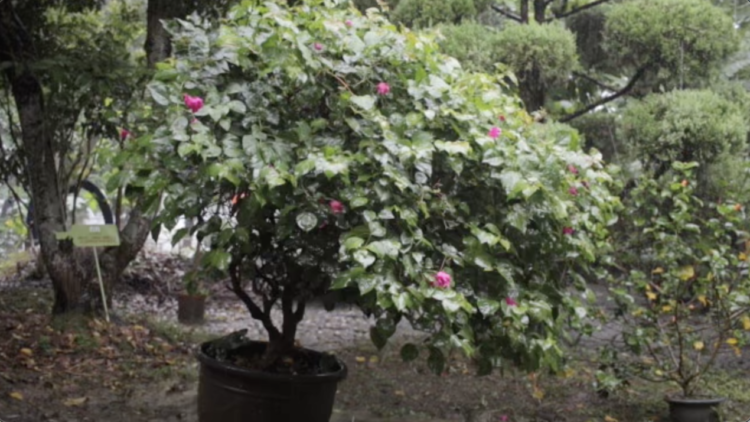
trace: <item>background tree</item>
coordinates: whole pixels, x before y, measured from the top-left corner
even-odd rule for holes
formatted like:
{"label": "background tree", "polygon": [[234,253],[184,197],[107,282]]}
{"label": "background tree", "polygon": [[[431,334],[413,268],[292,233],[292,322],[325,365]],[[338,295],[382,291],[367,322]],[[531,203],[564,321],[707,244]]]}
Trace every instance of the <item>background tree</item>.
{"label": "background tree", "polygon": [[[0,82],[7,117],[17,115],[17,124],[2,136],[13,135],[16,142],[15,158],[3,156],[4,168],[16,172],[12,176],[25,187],[34,203],[34,220],[40,235],[41,254],[55,291],[54,313],[60,313],[85,309],[98,309],[97,294],[85,294],[95,269],[84,260],[77,259],[71,245],[56,240],[55,233],[66,230],[66,200],[68,187],[74,178],[80,179],[91,171],[98,142],[103,138],[116,139],[120,138],[117,121],[125,122],[121,111],[113,110],[115,99],[125,103],[138,99],[143,91],[147,67],[168,56],[170,50],[167,36],[157,22],[191,13],[199,4],[205,13],[218,13],[229,2],[165,1],[152,0],[147,3],[80,1],[66,2],[64,7],[53,1],[0,2],[0,60],[3,76]],[[134,195],[127,223],[121,231],[122,246],[106,249],[100,258],[106,283],[110,287],[142,247],[150,231],[150,222],[145,213],[150,205],[157,203],[156,198]],[[146,61],[132,43],[146,30]],[[116,102],[115,108],[124,105]]]}

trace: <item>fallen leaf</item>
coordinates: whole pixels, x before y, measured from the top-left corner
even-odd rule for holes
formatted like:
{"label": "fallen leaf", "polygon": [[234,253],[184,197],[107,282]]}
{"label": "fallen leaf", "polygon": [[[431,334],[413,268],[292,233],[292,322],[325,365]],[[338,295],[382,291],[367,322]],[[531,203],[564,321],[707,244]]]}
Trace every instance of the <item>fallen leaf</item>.
{"label": "fallen leaf", "polygon": [[19,392],[12,392],[8,395],[12,398],[21,401],[19,400],[23,400],[23,395]]}
{"label": "fallen leaf", "polygon": [[648,299],[652,301],[657,299],[657,294],[653,292],[646,292],[646,295]]}
{"label": "fallen leaf", "polygon": [[700,295],[698,296],[697,297],[698,301],[704,306],[707,306],[708,301],[707,300],[705,296],[706,295]]}
{"label": "fallen leaf", "polygon": [[664,273],[664,269],[662,267],[658,267],[652,271],[652,274],[660,274]]}
{"label": "fallen leaf", "polygon": [[743,252],[741,252],[740,254],[739,252],[738,259],[741,261],[747,261],[747,254]]}
{"label": "fallen leaf", "polygon": [[82,397],[78,398],[70,399],[63,401],[63,405],[70,407],[78,406],[82,406],[88,399],[87,397]]}
{"label": "fallen leaf", "polygon": [[361,356],[356,357],[355,359],[357,363],[362,363],[366,362],[366,358]]}
{"label": "fallen leaf", "polygon": [[734,346],[738,344],[738,340],[735,338],[730,338],[726,340],[726,343],[730,345],[730,346]]}
{"label": "fallen leaf", "polygon": [[369,360],[369,363],[377,363],[378,361],[378,357],[376,356],[371,356]]}
{"label": "fallen leaf", "polygon": [[607,422],[620,422],[615,418],[614,418],[608,415],[605,415],[604,421]]}
{"label": "fallen leaf", "polygon": [[697,341],[693,343],[693,345],[694,349],[698,351],[702,350],[704,347],[704,343],[701,341]]}
{"label": "fallen leaf", "polygon": [[673,308],[669,305],[666,305],[662,307],[662,311],[666,313],[671,311],[672,309]]}
{"label": "fallen leaf", "polygon": [[394,394],[398,396],[405,396],[405,392],[401,390],[397,390],[393,392],[395,393]]}
{"label": "fallen leaf", "polygon": [[20,353],[26,356],[32,357],[31,356],[33,355],[33,351],[31,349],[27,348],[22,348],[21,350],[20,348]]}

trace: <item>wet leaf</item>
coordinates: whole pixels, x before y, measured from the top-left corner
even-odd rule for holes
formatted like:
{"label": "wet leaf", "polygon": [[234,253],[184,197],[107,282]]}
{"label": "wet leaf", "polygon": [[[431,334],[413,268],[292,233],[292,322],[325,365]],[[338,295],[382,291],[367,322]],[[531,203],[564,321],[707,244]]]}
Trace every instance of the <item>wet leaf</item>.
{"label": "wet leaf", "polygon": [[88,398],[86,397],[79,397],[81,398],[76,398],[70,399],[63,401],[63,404],[68,407],[76,407],[81,406],[87,402]]}
{"label": "wet leaf", "polygon": [[30,357],[33,355],[33,351],[31,349],[27,348],[22,348],[21,350],[20,348],[20,353],[23,355]]}
{"label": "wet leaf", "polygon": [[19,401],[24,399],[23,395],[19,392],[12,392],[8,395],[12,398]]}

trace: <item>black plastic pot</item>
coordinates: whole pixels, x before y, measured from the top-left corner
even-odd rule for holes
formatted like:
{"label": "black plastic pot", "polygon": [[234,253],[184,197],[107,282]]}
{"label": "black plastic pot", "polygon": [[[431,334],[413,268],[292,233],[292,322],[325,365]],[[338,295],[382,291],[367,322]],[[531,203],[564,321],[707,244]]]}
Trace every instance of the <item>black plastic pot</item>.
{"label": "black plastic pot", "polygon": [[185,324],[202,324],[204,321],[206,295],[178,295],[178,322]]}
{"label": "black plastic pot", "polygon": [[719,422],[720,418],[717,412],[717,407],[727,399],[723,398],[684,398],[666,397],[665,399],[669,404],[671,422]]}
{"label": "black plastic pot", "polygon": [[[335,359],[338,368],[331,373],[316,375],[287,375],[267,373],[239,368],[213,359],[204,352],[209,343],[203,343],[197,356],[201,364],[198,394],[198,406],[199,422],[329,422],[332,412],[338,383],[347,376],[347,367],[341,360]],[[249,346],[264,351],[265,343],[251,342]],[[307,351],[320,356],[319,352]]]}

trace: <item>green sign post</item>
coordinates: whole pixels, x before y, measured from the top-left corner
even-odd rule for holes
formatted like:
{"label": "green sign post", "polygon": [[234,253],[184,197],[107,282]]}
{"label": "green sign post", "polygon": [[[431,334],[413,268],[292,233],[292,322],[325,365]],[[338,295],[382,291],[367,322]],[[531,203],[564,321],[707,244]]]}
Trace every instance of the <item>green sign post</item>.
{"label": "green sign post", "polygon": [[97,247],[103,247],[120,246],[119,231],[115,225],[92,225],[74,224],[68,232],[56,233],[56,239],[61,240],[71,238],[75,247],[89,247],[93,248],[94,257],[106,321],[110,322],[105,292],[98,258]]}

